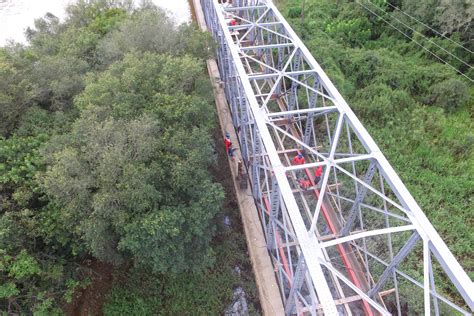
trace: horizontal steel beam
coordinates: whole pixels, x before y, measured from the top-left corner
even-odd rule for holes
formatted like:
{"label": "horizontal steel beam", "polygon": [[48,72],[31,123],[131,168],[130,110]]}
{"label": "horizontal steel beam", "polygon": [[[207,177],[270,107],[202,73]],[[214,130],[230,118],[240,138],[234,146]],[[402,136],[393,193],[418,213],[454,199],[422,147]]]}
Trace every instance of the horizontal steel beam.
{"label": "horizontal steel beam", "polygon": [[[343,163],[353,162],[363,160],[368,160],[372,158],[372,155],[358,155],[360,156],[355,156],[346,158],[336,159],[327,159],[330,161],[329,166],[331,166]],[[323,161],[323,162],[306,163],[304,164],[298,165],[294,165],[286,167],[285,168],[286,171],[294,171],[304,169],[314,168],[315,167],[328,165],[328,163]]]}
{"label": "horizontal steel beam", "polygon": [[223,7],[224,12],[232,12],[245,10],[249,11],[247,10],[263,9],[267,9],[267,6],[265,5],[256,5],[254,6],[249,6],[231,7]]}
{"label": "horizontal steel beam", "polygon": [[[270,73],[258,75],[251,75],[250,74],[249,79],[266,79],[275,78],[281,76],[282,76],[282,72],[272,72],[274,73]],[[284,73],[287,75],[293,75],[295,76],[305,74],[316,74],[316,72],[311,70],[304,70],[300,71],[289,71]]]}
{"label": "horizontal steel beam", "polygon": [[338,111],[338,108],[335,106],[325,106],[327,107],[322,107],[306,109],[302,109],[289,111],[273,112],[267,113],[266,116],[270,118],[283,116],[284,117],[285,117],[289,115],[298,115],[312,113],[321,112],[325,112],[329,113],[334,111]]}
{"label": "horizontal steel beam", "polygon": [[337,238],[333,240],[324,242],[321,243],[321,247],[325,248],[333,246],[358,239],[370,237],[380,235],[401,232],[410,230],[414,230],[416,228],[412,225],[406,225],[404,226],[387,228],[368,231],[360,233],[354,234],[344,237]]}
{"label": "horizontal steel beam", "polygon": [[261,49],[273,48],[277,48],[294,47],[294,44],[292,43],[282,43],[278,44],[268,44],[264,45],[248,46],[240,47],[239,50],[242,51],[254,50]]}

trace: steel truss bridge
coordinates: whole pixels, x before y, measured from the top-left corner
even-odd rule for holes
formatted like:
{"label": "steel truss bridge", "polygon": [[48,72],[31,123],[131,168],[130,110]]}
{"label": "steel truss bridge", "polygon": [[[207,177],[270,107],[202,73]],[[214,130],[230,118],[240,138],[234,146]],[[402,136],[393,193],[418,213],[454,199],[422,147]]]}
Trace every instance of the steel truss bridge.
{"label": "steel truss bridge", "polygon": [[[317,62],[270,0],[234,0],[232,4],[221,5],[217,0],[201,0],[208,28],[218,44],[217,60],[233,122],[238,134],[242,158],[247,167],[257,208],[277,277],[286,315],[313,315],[385,315],[428,314],[440,315],[469,314],[474,308],[474,288],[473,283],[449,250],[371,137]],[[305,163],[300,165],[291,164],[297,152],[304,152]],[[323,166],[322,180],[316,185],[315,168]],[[310,182],[307,190],[299,184],[302,178]]]}

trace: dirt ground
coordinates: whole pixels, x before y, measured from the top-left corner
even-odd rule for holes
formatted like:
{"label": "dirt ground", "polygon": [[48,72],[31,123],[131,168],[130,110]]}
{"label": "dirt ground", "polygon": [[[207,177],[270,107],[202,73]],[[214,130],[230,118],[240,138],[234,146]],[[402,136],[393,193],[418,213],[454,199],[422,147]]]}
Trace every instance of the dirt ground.
{"label": "dirt ground", "polygon": [[102,306],[105,300],[107,294],[111,288],[113,283],[113,273],[114,269],[112,265],[94,260],[89,260],[85,265],[91,269],[90,275],[92,282],[88,287],[75,293],[71,303],[65,306],[64,310],[67,315],[74,316],[102,315]]}

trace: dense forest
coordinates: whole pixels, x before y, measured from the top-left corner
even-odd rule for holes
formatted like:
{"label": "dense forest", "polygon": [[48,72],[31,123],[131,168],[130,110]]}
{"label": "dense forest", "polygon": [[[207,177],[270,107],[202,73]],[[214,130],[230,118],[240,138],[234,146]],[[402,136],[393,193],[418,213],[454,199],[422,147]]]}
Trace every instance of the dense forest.
{"label": "dense forest", "polygon": [[[300,36],[372,136],[453,253],[470,276],[474,279],[474,218],[474,94],[474,53],[474,5],[472,1],[426,0],[419,1],[403,0],[279,0],[277,5]],[[452,290],[445,284],[437,284],[447,294]]]}
{"label": "dense forest", "polygon": [[26,31],[28,45],[11,43],[0,50],[0,313],[47,315],[68,313],[119,315],[184,314],[192,311],[198,314],[220,314],[232,300],[234,287],[244,286],[251,311],[255,289],[250,270],[236,206],[225,195],[224,186],[226,180],[217,163],[220,154],[214,145],[217,123],[209,79],[205,70],[205,61],[214,51],[211,37],[191,25],[177,26],[164,12],[146,1],[138,8],[131,1],[81,0],[67,8],[67,17],[63,23],[51,13],[35,21],[35,27]]}

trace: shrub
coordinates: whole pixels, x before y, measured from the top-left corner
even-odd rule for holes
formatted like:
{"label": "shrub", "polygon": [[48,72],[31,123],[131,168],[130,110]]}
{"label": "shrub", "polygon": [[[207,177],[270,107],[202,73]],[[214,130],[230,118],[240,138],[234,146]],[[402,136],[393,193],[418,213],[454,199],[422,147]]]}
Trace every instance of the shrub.
{"label": "shrub", "polygon": [[427,101],[428,104],[430,104],[441,107],[447,112],[451,112],[455,110],[463,105],[468,101],[469,97],[468,88],[466,84],[462,81],[458,79],[449,79],[438,83],[432,86],[430,90],[430,95]]}

